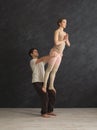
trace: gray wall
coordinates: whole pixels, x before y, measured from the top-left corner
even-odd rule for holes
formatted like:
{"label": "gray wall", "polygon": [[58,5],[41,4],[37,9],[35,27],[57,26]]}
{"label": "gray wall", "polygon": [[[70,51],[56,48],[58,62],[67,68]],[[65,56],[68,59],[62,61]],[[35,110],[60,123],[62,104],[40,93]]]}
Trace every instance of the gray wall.
{"label": "gray wall", "polygon": [[56,107],[96,107],[97,105],[97,61],[97,4],[97,0],[37,0],[1,0],[0,3],[0,107],[39,107],[40,103],[39,98],[31,83],[31,71],[29,65],[30,57],[28,56],[28,52],[31,47],[38,47],[40,54],[40,56],[47,55],[50,49],[53,45],[53,32],[57,27],[56,22],[59,17],[65,17],[68,21],[67,29],[65,30],[70,34],[71,47],[65,49],[63,59],[59,69],[56,77],[55,84],[57,90]]}

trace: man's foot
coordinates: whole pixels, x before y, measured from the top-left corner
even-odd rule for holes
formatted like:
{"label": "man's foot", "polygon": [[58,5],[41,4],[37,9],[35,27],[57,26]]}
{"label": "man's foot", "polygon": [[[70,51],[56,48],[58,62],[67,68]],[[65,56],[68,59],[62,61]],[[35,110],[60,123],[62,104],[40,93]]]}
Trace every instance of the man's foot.
{"label": "man's foot", "polygon": [[42,91],[46,93],[46,87],[42,87]]}
{"label": "man's foot", "polygon": [[46,114],[42,114],[41,116],[45,118],[50,118],[50,115]]}
{"label": "man's foot", "polygon": [[56,114],[52,112],[48,113],[47,114],[52,116],[56,116]]}

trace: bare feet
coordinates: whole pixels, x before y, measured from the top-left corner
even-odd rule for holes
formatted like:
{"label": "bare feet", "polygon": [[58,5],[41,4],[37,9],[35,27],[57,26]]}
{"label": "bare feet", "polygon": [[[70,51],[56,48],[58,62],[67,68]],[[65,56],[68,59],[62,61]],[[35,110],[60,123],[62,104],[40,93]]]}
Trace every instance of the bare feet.
{"label": "bare feet", "polygon": [[45,118],[50,118],[50,115],[46,114],[42,114],[41,116]]}
{"label": "bare feet", "polygon": [[49,113],[47,113],[49,114],[47,115],[56,116],[56,114],[52,112],[51,112]]}
{"label": "bare feet", "polygon": [[56,89],[54,87],[53,89],[56,94]]}
{"label": "bare feet", "polygon": [[42,91],[46,93],[46,87],[42,87]]}
{"label": "bare feet", "polygon": [[56,94],[56,90],[53,86],[53,88],[49,88],[49,90],[53,90]]}

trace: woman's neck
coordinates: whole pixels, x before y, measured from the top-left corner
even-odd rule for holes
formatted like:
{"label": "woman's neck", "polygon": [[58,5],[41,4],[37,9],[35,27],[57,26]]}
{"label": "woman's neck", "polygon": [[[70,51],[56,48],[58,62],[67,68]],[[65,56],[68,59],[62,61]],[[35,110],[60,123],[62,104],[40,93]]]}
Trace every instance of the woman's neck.
{"label": "woman's neck", "polygon": [[63,31],[63,27],[59,27],[59,30],[62,31]]}

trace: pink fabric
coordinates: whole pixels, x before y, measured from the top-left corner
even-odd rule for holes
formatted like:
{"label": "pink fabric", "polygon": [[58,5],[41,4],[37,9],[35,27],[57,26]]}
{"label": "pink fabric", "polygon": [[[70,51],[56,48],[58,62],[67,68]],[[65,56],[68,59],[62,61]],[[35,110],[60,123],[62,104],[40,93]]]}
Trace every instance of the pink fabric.
{"label": "pink fabric", "polygon": [[50,54],[49,54],[51,58],[49,58],[51,59],[47,62],[53,66],[58,65],[56,66],[60,65],[62,57],[62,54],[56,52],[55,50],[51,49]]}

